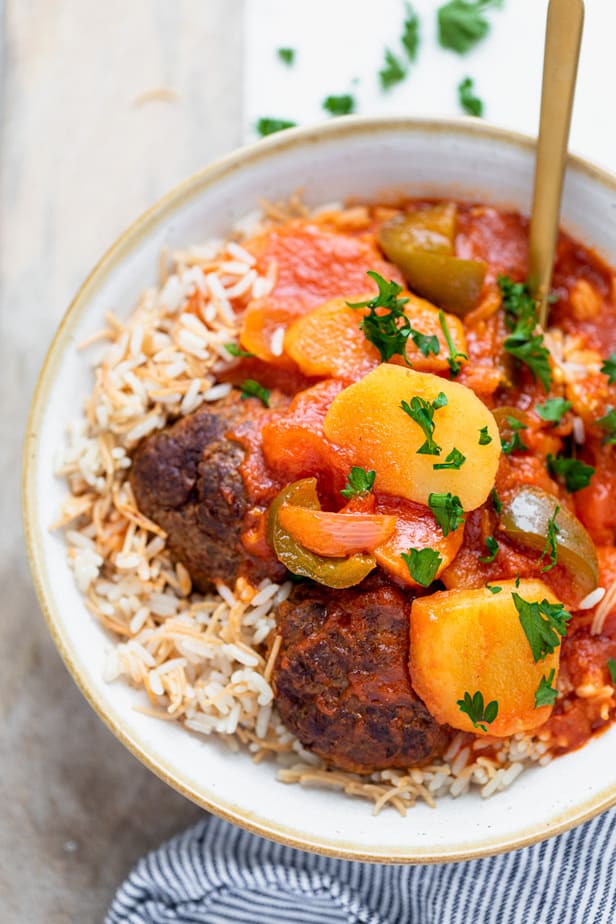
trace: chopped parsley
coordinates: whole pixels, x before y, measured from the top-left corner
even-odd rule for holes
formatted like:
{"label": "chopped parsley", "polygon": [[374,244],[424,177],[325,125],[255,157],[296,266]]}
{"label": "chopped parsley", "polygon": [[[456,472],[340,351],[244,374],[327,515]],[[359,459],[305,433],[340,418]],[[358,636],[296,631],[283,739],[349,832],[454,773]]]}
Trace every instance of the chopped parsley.
{"label": "chopped parsley", "polygon": [[607,665],[608,669],[611,679],[613,685],[616,686],[616,659],[610,657],[607,661]]}
{"label": "chopped parsley", "polygon": [[519,588],[521,580],[520,575],[518,574],[515,579],[515,584],[516,588]]}
{"label": "chopped parsley", "polygon": [[367,471],[360,467],[353,465],[346,481],[345,488],[341,490],[341,494],[348,499],[358,496],[370,493],[373,489],[376,473],[374,470]]}
{"label": "chopped parsley", "polygon": [[241,398],[244,399],[251,397],[259,398],[265,407],[269,407],[270,391],[262,386],[256,381],[252,379],[247,379],[240,385],[241,393]]}
{"label": "chopped parsley", "polygon": [[434,580],[440,566],[443,560],[439,553],[435,549],[427,548],[419,550],[411,547],[407,553],[401,553],[401,556],[408,568],[410,574],[414,581],[424,587],[428,587]]}
{"label": "chopped parsley", "polygon": [[565,457],[561,455],[555,457],[551,453],[547,457],[547,467],[550,474],[564,479],[566,489],[572,494],[588,486],[595,471],[593,467],[579,460]]}
{"label": "chopped parsley", "polygon": [[484,104],[480,98],[475,95],[474,88],[474,83],[473,79],[467,76],[462,80],[458,86],[458,94],[459,102],[464,112],[471,116],[480,117],[483,115]]}
{"label": "chopped parsley", "polygon": [[401,42],[410,62],[416,59],[420,43],[420,22],[417,14],[409,2],[406,5],[406,17],[403,24],[403,32],[401,38]]}
{"label": "chopped parsley", "polygon": [[512,432],[512,437],[509,441],[501,440],[501,446],[504,454],[509,455],[516,451],[527,451],[528,447],[524,442],[520,435],[520,431],[528,429],[527,425],[513,416],[507,414],[506,420],[509,427]]}
{"label": "chopped parsley", "polygon": [[[401,286],[392,280],[387,281],[374,271],[368,271],[367,275],[375,281],[378,287],[378,294],[368,301],[357,303],[345,303],[352,309],[368,308],[369,312],[362,320],[360,326],[367,340],[377,348],[383,362],[390,360],[395,355],[400,355],[409,366],[406,354],[407,341],[412,331],[411,323],[404,311],[404,306],[410,299],[398,296],[403,290]],[[386,309],[387,313],[377,313],[377,309]]]}
{"label": "chopped parsley", "polygon": [[522,627],[528,640],[535,663],[543,659],[560,645],[561,637],[565,635],[570,615],[561,603],[551,604],[545,599],[541,602],[527,602],[518,594],[514,592],[512,598],[517,609]]}
{"label": "chopped parsley", "polygon": [[487,35],[490,27],[488,22],[483,15],[488,8],[502,6],[502,0],[450,0],[438,9],[437,17],[438,29],[438,40],[442,47],[452,50],[460,54],[465,54]]}
{"label": "chopped parsley", "polygon": [[608,377],[608,385],[616,384],[616,353],[612,353],[607,359],[603,361],[600,371]]}
{"label": "chopped parsley", "polygon": [[426,335],[411,327],[410,328],[410,336],[413,341],[422,354],[426,357],[431,353],[434,355],[438,355],[440,349],[440,345],[438,339],[435,335]]}
{"label": "chopped parsley", "polygon": [[571,402],[565,399],[556,397],[548,399],[542,404],[536,405],[535,409],[538,415],[545,421],[554,425],[559,424],[563,416],[572,406]]}
{"label": "chopped parsley", "polygon": [[294,65],[295,57],[295,49],[287,47],[282,47],[277,49],[277,56],[285,65],[290,66]]}
{"label": "chopped parsley", "polygon": [[452,531],[455,531],[460,525],[464,523],[464,512],[459,497],[455,496],[449,493],[430,493],[428,500],[428,504],[437,522],[441,528],[445,537]]}
{"label": "chopped parsley", "polygon": [[543,706],[552,706],[555,702],[559,692],[551,686],[554,680],[555,674],[555,670],[553,667],[548,676],[543,675],[535,694],[535,708],[539,708]]}
{"label": "chopped parsley", "polygon": [[268,117],[261,117],[256,124],[256,129],[259,135],[263,137],[290,128],[295,127],[297,123],[293,121]]}
{"label": "chopped parsley", "polygon": [[448,327],[444,312],[440,309],[439,314],[439,322],[447,343],[449,350],[449,355],[447,360],[452,377],[456,377],[459,373],[462,367],[461,359],[467,360],[468,356],[464,353],[458,351],[455,346],[453,339]]}
{"label": "chopped parsley", "polygon": [[496,718],[498,714],[498,703],[495,699],[484,706],[484,699],[483,695],[480,691],[476,691],[473,696],[468,692],[464,692],[464,698],[457,701],[460,711],[469,717],[474,727],[487,733],[487,725],[492,723]]}
{"label": "chopped parsley", "polygon": [[492,442],[492,438],[488,432],[488,427],[487,425],[479,429],[479,436],[478,445],[487,445]]}
{"label": "chopped parsley", "polygon": [[499,550],[499,544],[493,536],[488,536],[485,540],[485,544],[489,554],[479,558],[479,562],[487,564],[492,563],[495,559]]}
{"label": "chopped parsley", "polygon": [[418,454],[435,455],[440,455],[441,449],[433,439],[435,426],[433,418],[435,411],[447,405],[447,399],[444,393],[440,392],[434,400],[430,402],[418,396],[412,396],[410,403],[401,400],[400,408],[421,428],[426,440],[417,451]]}
{"label": "chopped parsley", "polygon": [[498,516],[500,517],[503,507],[502,503],[499,498],[497,492],[495,488],[493,488],[491,493],[491,497],[494,508]]}
{"label": "chopped parsley", "polygon": [[432,465],[434,470],[459,470],[467,459],[455,446],[450,453],[446,457],[444,462]]}
{"label": "chopped parsley", "polygon": [[355,108],[355,98],[349,94],[344,94],[340,95],[330,95],[322,102],[322,108],[334,116],[339,116],[351,114]]}
{"label": "chopped parsley", "polygon": [[225,349],[231,356],[245,358],[251,358],[255,356],[255,354],[244,350],[238,345],[234,343],[225,343],[224,346]]}
{"label": "chopped parsley", "polygon": [[549,571],[556,566],[558,554],[557,541],[557,536],[561,532],[556,522],[556,518],[560,510],[560,506],[556,505],[552,516],[548,522],[547,531],[546,542],[539,560],[539,562],[549,556],[549,561],[542,569],[542,573]]}
{"label": "chopped parsley", "polygon": [[535,333],[538,323],[537,306],[527,286],[522,283],[514,283],[508,276],[498,276],[498,283],[502,294],[506,325],[511,333],[504,341],[504,349],[520,362],[527,366],[533,378],[540,381],[545,391],[549,392],[551,381],[551,372],[548,349],[544,345],[543,333]]}
{"label": "chopped parsley", "polygon": [[492,585],[488,582],[486,582],[485,587],[493,594],[497,594],[501,592],[502,590],[502,586]]}
{"label": "chopped parsley", "polygon": [[406,78],[407,74],[407,69],[403,61],[389,49],[385,49],[385,58],[383,66],[379,72],[380,83],[382,90],[386,91]]}
{"label": "chopped parsley", "polygon": [[609,407],[605,415],[595,421],[595,425],[606,431],[606,435],[603,439],[603,444],[616,444],[616,411],[613,407]]}

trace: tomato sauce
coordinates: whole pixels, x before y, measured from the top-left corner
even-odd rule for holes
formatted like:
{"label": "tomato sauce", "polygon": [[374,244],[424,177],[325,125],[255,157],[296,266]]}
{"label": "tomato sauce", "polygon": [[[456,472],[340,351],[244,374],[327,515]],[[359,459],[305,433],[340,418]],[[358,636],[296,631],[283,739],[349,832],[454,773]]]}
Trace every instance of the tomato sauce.
{"label": "tomato sauce", "polygon": [[[616,388],[600,370],[603,359],[616,350],[616,304],[613,272],[600,257],[566,234],[560,233],[553,279],[555,300],[550,309],[550,331],[546,339],[552,355],[553,382],[551,396],[566,397],[572,409],[557,425],[543,420],[535,410],[548,396],[526,367],[514,365],[502,346],[508,334],[497,280],[501,273],[521,282],[526,277],[528,220],[520,214],[482,205],[458,204],[455,250],[457,257],[486,261],[487,269],[479,305],[463,318],[468,358],[457,380],[472,389],[492,411],[502,406],[524,415],[523,438],[528,450],[502,455],[494,488],[503,503],[524,485],[537,486],[578,517],[599,549],[600,585],[609,589],[616,581],[616,450],[595,422],[616,405]],[[239,361],[227,376],[236,383],[251,377],[277,392],[277,406],[264,415],[264,426],[244,424],[234,436],[248,449],[242,473],[253,508],[244,541],[251,554],[268,556],[264,522],[268,505],[283,486],[304,477],[317,477],[322,506],[335,511],[345,504],[340,494],[350,467],[343,447],[334,446],[323,434],[323,420],[332,401],[349,381],[306,377],[284,351],[284,333],[293,322],[327,300],[337,297],[351,299],[377,291],[368,270],[403,284],[402,274],[380,251],[377,235],[382,219],[396,213],[397,209],[369,207],[290,221],[266,231],[245,245],[255,255],[258,271],[273,280],[269,294],[248,304],[243,319],[242,346],[257,355]],[[492,499],[466,516],[463,545],[442,577],[446,587],[474,587],[518,576],[540,578],[573,613],[568,633],[562,642],[558,701],[541,733],[549,737],[556,754],[578,747],[616,718],[615,683],[607,664],[616,657],[616,606],[598,634],[591,631],[595,610],[577,611],[582,596],[575,575],[560,563],[546,572],[544,558],[499,533],[499,517]],[[572,493],[548,465],[560,453],[573,454],[596,470],[588,487]],[[487,537],[498,536],[499,554],[494,562],[485,562]],[[399,210],[420,208],[429,203],[405,203]]]}

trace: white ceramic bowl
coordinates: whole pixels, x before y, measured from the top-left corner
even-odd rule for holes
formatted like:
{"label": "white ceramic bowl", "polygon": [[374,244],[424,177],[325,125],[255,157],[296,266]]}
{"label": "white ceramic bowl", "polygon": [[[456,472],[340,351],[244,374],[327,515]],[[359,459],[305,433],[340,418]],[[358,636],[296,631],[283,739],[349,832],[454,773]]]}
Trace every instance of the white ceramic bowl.
{"label": "white ceramic bowl", "polygon": [[[205,808],[258,833],[298,847],[348,858],[390,862],[429,862],[465,859],[522,846],[565,830],[616,803],[615,729],[546,767],[528,770],[506,791],[484,802],[478,795],[442,799],[434,811],[421,803],[404,818],[389,810],[374,818],[368,803],[332,792],[279,784],[271,764],[253,765],[248,756],[132,710],[138,695],[121,681],[107,686],[103,679],[104,656],[112,641],[86,610],[68,568],[62,538],[49,532],[66,488],[53,474],[53,456],[63,442],[65,425],[80,414],[82,398],[90,388],[91,370],[74,345],[103,326],[103,312],[111,306],[122,317],[130,312],[141,289],[156,282],[158,255],[163,244],[175,248],[227,233],[234,221],[258,206],[258,199],[283,200],[301,187],[308,205],[354,197],[372,199],[391,192],[480,200],[528,211],[533,169],[533,141],[470,120],[442,121],[377,120],[351,117],[332,121],[323,126],[286,132],[235,153],[192,177],[149,210],[112,247],[84,283],[57,332],[41,374],[32,407],[25,454],[24,509],[29,554],[40,602],[59,651],[87,699],[122,742],[162,779]],[[616,265],[616,180],[579,160],[571,160],[562,210],[565,227]]]}

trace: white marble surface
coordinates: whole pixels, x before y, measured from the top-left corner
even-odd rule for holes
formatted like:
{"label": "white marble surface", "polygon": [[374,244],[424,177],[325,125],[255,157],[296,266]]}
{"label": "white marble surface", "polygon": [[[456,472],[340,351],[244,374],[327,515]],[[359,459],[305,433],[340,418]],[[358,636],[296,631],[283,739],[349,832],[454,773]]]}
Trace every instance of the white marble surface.
{"label": "white marble surface", "polygon": [[[83,924],[100,921],[116,886],[139,856],[200,816],[200,811],[151,775],[112,737],[82,698],[53,647],[34,596],[23,546],[19,498],[19,469],[25,417],[35,379],[53,331],[80,281],[117,234],[143,209],[178,180],[239,142],[241,119],[241,0],[5,0],[0,185],[0,346],[0,584],[2,588],[0,646],[0,921],[4,924]],[[167,87],[168,101],[147,96],[149,90]]]}

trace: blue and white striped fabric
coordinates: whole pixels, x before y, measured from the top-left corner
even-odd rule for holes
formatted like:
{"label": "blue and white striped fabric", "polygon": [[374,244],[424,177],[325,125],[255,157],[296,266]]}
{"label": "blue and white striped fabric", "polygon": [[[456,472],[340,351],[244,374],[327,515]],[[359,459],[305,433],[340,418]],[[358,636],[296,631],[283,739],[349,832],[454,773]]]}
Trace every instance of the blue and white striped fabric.
{"label": "blue and white striped fabric", "polygon": [[208,818],[142,859],[118,892],[104,924],[332,924],[555,924],[613,924],[616,920],[616,809],[563,835],[534,846],[492,858],[435,866],[384,866],[319,857],[261,839],[217,819]]}

